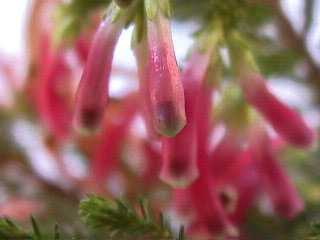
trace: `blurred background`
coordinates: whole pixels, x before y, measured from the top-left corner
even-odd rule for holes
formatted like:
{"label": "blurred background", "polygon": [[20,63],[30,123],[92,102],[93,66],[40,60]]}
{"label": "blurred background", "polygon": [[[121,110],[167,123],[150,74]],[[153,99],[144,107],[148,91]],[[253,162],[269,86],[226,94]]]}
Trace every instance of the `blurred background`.
{"label": "blurred background", "polygon": [[[70,225],[80,230],[81,225],[76,222],[78,201],[87,191],[94,190],[101,193],[101,189],[96,189],[86,180],[89,174],[90,148],[98,140],[86,139],[69,139],[61,144],[52,137],[44,124],[39,121],[36,113],[38,109],[27,99],[30,93],[26,88],[29,71],[28,28],[32,0],[11,0],[0,2],[0,154],[0,216],[9,216],[24,223],[31,213],[47,220],[48,227],[54,221],[65,223],[67,232]],[[320,0],[284,0],[280,3],[283,8],[268,12],[264,9],[257,9],[255,13],[257,18],[263,18],[262,24],[253,31],[268,43],[261,52],[257,52],[259,63],[263,72],[269,78],[272,91],[291,106],[300,110],[314,129],[320,129]],[[271,218],[269,214],[263,215],[254,209],[247,224],[255,239],[292,239],[307,230],[310,222],[320,220],[320,178],[319,149],[317,145],[311,150],[306,152],[291,148],[286,149],[283,154],[283,159],[307,202],[305,213],[295,220],[291,222]],[[132,26],[122,34],[116,48],[110,94],[115,101],[115,112],[117,112],[116,102],[138,88],[135,59],[130,48]],[[177,0],[174,20],[172,26],[176,54],[180,67],[184,66],[187,56],[188,48],[193,44],[193,34],[199,27],[198,16],[205,6],[201,1]],[[139,195],[138,185],[129,191],[124,188],[127,184],[122,175],[115,172],[105,184],[108,191],[101,194],[117,196],[132,196]],[[157,182],[157,191],[146,190],[141,193],[152,199],[157,199],[159,205],[165,205],[158,199],[169,200],[169,189]],[[127,147],[127,151],[131,158],[133,168],[140,169],[141,165],[139,161],[141,153],[133,151],[130,147],[140,146],[140,142],[130,141]],[[77,85],[80,78],[82,67],[70,53],[69,60],[76,70],[73,74],[73,86]],[[143,135],[145,130],[140,117],[136,117],[133,129],[134,134]],[[261,202],[260,209],[268,208]]]}

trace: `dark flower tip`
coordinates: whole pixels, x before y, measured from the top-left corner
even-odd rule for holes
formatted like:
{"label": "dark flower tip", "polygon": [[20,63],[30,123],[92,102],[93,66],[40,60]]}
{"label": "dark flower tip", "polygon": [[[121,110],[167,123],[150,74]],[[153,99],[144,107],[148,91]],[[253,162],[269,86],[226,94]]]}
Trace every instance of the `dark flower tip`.
{"label": "dark flower tip", "polygon": [[165,101],[160,103],[159,103],[157,107],[157,118],[158,124],[154,124],[159,127],[158,128],[159,133],[169,137],[173,137],[183,129],[186,124],[186,120],[178,111],[172,101]]}
{"label": "dark flower tip", "polygon": [[103,118],[103,114],[102,112],[97,110],[98,109],[90,108],[85,108],[81,110],[79,114],[78,119],[76,117],[74,127],[75,125],[75,129],[81,133],[86,134],[93,133],[97,132],[100,128],[101,123]]}
{"label": "dark flower tip", "polygon": [[169,162],[167,167],[162,168],[160,175],[161,180],[165,182],[175,188],[185,188],[189,186],[198,176],[199,174],[197,169],[194,165],[186,163],[186,159],[181,158],[177,158]]}

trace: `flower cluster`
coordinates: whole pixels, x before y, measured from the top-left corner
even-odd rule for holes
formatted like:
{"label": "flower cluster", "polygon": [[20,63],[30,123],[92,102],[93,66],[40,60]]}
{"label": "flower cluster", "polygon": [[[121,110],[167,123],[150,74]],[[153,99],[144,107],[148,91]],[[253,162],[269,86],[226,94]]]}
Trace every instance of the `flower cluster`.
{"label": "flower cluster", "polygon": [[[170,12],[169,1],[157,0],[143,1],[116,1],[110,5],[106,16],[99,25],[91,41],[90,37],[82,36],[77,39],[75,50],[79,58],[85,65],[76,95],[73,118],[71,116],[69,105],[64,99],[64,94],[59,87],[63,81],[63,89],[70,89],[65,81],[71,74],[66,58],[65,48],[54,48],[47,33],[42,38],[44,52],[39,60],[44,66],[39,75],[39,113],[57,137],[65,139],[71,135],[71,122],[80,133],[98,132],[93,150],[87,154],[92,156],[90,179],[101,185],[110,177],[111,172],[119,168],[119,160],[123,147],[127,142],[139,149],[146,162],[142,175],[144,186],[152,185],[156,180],[155,175],[159,174],[161,180],[173,187],[173,204],[177,212],[189,220],[188,231],[192,234],[226,235],[233,238],[239,234],[237,229],[245,220],[249,209],[263,196],[268,196],[275,214],[291,219],[303,210],[304,204],[286,171],[278,160],[278,150],[277,139],[294,146],[304,148],[312,146],[315,138],[313,130],[309,127],[300,114],[277,98],[272,92],[254,62],[253,56],[242,37],[233,31],[225,31],[223,24],[218,19],[209,30],[205,29],[199,33],[186,65],[181,72],[176,60],[170,26]],[[136,59],[139,78],[139,91],[126,96],[120,103],[109,101],[108,92],[114,51],[122,30],[132,21],[135,25],[133,40],[133,49]],[[222,71],[227,67],[221,54],[221,48],[228,48],[235,80],[231,83],[223,80]],[[142,114],[147,131],[147,137],[141,137],[131,131],[137,114]],[[276,133],[276,139],[270,132],[269,125]]]}

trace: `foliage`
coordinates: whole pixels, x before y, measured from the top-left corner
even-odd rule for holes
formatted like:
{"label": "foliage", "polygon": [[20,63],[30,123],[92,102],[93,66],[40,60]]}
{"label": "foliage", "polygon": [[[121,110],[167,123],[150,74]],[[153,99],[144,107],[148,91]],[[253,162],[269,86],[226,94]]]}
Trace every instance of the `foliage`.
{"label": "foliage", "polygon": [[92,195],[81,201],[79,213],[81,217],[88,229],[87,233],[75,234],[67,236],[61,233],[57,224],[54,227],[54,231],[51,235],[46,233],[32,216],[31,219],[32,231],[25,230],[9,219],[0,219],[0,239],[5,240],[61,240],[66,238],[75,240],[88,239],[120,239],[133,240],[137,239],[172,240],[185,240],[184,231],[182,227],[177,237],[161,212],[156,218],[156,213],[153,211],[145,200],[141,199],[138,204],[137,208],[127,202],[120,200],[112,200]]}
{"label": "foliage", "polygon": [[140,200],[138,210],[131,205],[123,201],[119,200],[112,202],[96,196],[91,196],[80,203],[80,216],[83,218],[87,225],[94,229],[103,230],[108,234],[110,238],[117,239],[139,239],[143,238],[150,239],[168,239],[183,240],[183,229],[181,230],[178,238],[175,238],[173,233],[169,225],[160,212],[158,219],[144,200]]}

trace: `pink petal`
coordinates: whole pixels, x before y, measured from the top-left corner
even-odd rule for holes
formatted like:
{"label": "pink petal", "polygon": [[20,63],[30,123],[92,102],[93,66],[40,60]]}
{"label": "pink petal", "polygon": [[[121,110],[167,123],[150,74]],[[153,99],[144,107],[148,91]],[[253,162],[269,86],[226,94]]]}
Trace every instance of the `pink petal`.
{"label": "pink petal", "polygon": [[40,117],[46,126],[54,135],[60,139],[64,139],[70,136],[71,122],[72,117],[71,112],[71,107],[68,98],[71,93],[70,79],[71,77],[71,70],[66,61],[65,53],[63,49],[53,49],[53,46],[48,37],[50,36],[46,36],[43,38],[43,42],[42,50],[43,48],[42,58],[43,66],[40,70],[38,84],[36,87],[37,95],[37,101]]}
{"label": "pink petal", "polygon": [[168,19],[159,14],[154,21],[148,21],[148,37],[149,65],[149,86],[152,116],[155,128],[160,134],[168,136],[175,136],[184,127],[186,123],[184,94],[178,66],[176,61],[171,34],[170,25]]}
{"label": "pink petal", "polygon": [[235,211],[231,213],[230,218],[232,219],[233,223],[239,225],[244,223],[249,213],[250,208],[253,206],[259,195],[261,191],[261,177],[255,162],[252,158],[250,151],[246,150],[241,152],[238,157],[232,169],[229,174],[229,179],[228,183],[235,187],[237,193],[237,197]]}
{"label": "pink petal", "polygon": [[160,176],[163,181],[166,182],[174,187],[185,187],[192,183],[198,176],[198,172],[196,164],[197,154],[197,115],[198,99],[200,98],[201,88],[204,83],[210,58],[210,53],[204,54],[199,53],[196,51],[192,56],[182,76],[184,86],[185,94],[187,124],[174,138],[162,137],[163,163]]}
{"label": "pink petal", "polygon": [[148,54],[148,50],[147,43],[145,39],[144,39],[135,47],[134,51],[136,59],[138,70],[139,80],[139,88],[142,107],[142,111],[147,131],[148,135],[152,138],[157,138],[157,134],[154,127],[152,119],[152,110],[150,94],[149,89],[149,83],[150,81],[149,76],[148,59],[149,61]]}
{"label": "pink petal", "polygon": [[87,62],[77,91],[75,111],[75,126],[80,130],[95,130],[100,127],[103,117],[108,98],[109,81],[114,50],[122,29],[122,24],[112,21],[111,17],[103,21],[100,25],[93,39],[90,50]]}

